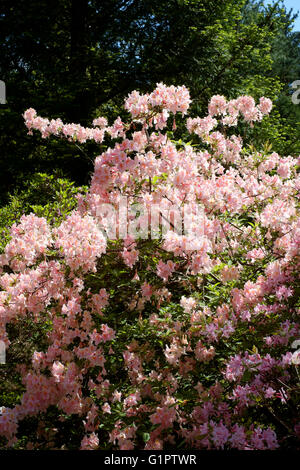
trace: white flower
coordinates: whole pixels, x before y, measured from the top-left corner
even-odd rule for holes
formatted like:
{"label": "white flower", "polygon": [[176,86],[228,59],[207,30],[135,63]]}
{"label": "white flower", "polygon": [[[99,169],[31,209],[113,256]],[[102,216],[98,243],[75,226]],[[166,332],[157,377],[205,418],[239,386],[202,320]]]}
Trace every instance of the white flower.
{"label": "white flower", "polygon": [[295,351],[292,356],[291,359],[291,363],[297,365],[299,365],[300,363],[300,349],[296,351]]}
{"label": "white flower", "polygon": [[299,340],[295,340],[291,345],[291,348],[295,349],[300,346],[300,339],[297,339]]}

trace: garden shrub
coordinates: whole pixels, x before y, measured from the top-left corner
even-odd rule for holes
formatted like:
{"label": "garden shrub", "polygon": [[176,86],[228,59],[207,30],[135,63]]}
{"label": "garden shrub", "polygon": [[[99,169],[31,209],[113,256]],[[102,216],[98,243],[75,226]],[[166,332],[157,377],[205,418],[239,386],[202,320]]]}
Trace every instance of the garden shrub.
{"label": "garden shrub", "polygon": [[141,95],[135,90],[125,100],[125,108],[131,116],[126,124],[119,117],[110,127],[103,116],[96,119],[92,128],[42,118],[31,108],[23,114],[29,133],[38,130],[44,138],[65,138],[83,144],[89,140],[101,143],[105,136],[111,139],[111,146],[96,158],[93,177],[87,195],[78,195],[78,206],[58,222],[41,213],[24,215],[11,229],[10,240],[1,256],[0,335],[9,350],[14,347],[13,328],[27,320],[35,323],[36,345],[15,367],[23,390],[16,403],[9,403],[1,409],[0,426],[3,446],[32,449],[229,449],[256,449],[299,448],[300,425],[299,414],[300,312],[299,258],[300,236],[299,201],[299,158],[243,146],[242,138],[234,133],[238,126],[256,126],[272,109],[272,102],[263,96],[257,105],[252,97],[244,95],[228,102],[224,96],[212,96],[206,117],[187,117],[188,139],[177,135],[177,126],[187,113],[190,101],[187,88],[159,84],[151,94]]}

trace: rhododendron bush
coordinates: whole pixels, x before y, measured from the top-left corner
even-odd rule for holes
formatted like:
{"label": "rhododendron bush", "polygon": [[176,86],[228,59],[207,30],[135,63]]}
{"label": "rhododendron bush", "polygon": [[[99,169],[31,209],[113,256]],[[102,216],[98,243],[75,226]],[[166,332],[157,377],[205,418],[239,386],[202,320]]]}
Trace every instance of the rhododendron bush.
{"label": "rhododendron bush", "polygon": [[[187,88],[158,84],[154,92],[143,95],[134,90],[125,100],[125,108],[130,116],[127,123],[118,118],[110,127],[104,117],[95,118],[92,128],[39,117],[34,109],[28,109],[23,116],[29,132],[39,131],[44,138],[65,138],[80,144],[92,140],[98,143],[102,153],[97,157],[88,195],[78,195],[78,207],[58,225],[51,226],[45,218],[32,214],[24,216],[11,228],[11,238],[1,258],[0,339],[6,343],[8,353],[13,344],[8,327],[25,319],[44,325],[43,339],[27,362],[16,365],[24,387],[22,395],[14,407],[1,407],[0,431],[2,446],[20,448],[20,438],[25,448],[82,449],[260,449],[299,448],[300,282],[299,158],[279,155],[269,150],[259,152],[243,144],[239,129],[258,125],[272,109],[272,102],[263,96],[257,104],[251,96],[244,96],[228,101],[222,96],[212,96],[206,117],[186,117],[191,100]],[[187,208],[188,233],[178,217]]]}

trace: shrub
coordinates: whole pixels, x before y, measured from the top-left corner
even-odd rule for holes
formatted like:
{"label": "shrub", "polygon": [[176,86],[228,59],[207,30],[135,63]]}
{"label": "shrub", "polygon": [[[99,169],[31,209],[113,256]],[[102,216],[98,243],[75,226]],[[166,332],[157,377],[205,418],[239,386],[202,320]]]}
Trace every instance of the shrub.
{"label": "shrub", "polygon": [[11,230],[11,239],[1,257],[0,328],[2,340],[12,347],[11,327],[25,320],[35,321],[39,335],[34,353],[16,366],[25,391],[14,406],[3,407],[0,424],[3,445],[16,448],[87,449],[160,449],[164,448],[269,449],[299,447],[299,290],[299,256],[300,234],[299,203],[299,158],[243,148],[242,138],[234,134],[237,124],[255,126],[271,111],[272,103],[263,96],[257,106],[252,97],[244,96],[228,102],[222,95],[211,98],[206,118],[190,117],[186,121],[188,139],[178,135],[176,121],[187,113],[190,100],[186,87],[168,87],[160,83],[150,95],[141,95],[134,90],[125,100],[125,109],[132,115],[127,124],[118,119],[109,127],[104,117],[95,120],[93,129],[42,118],[31,108],[24,115],[29,132],[40,131],[43,137],[65,138],[83,143],[91,139],[101,143],[105,135],[112,138],[112,145],[96,159],[92,181],[87,196],[79,196],[78,207],[58,224],[34,214],[24,215]]}

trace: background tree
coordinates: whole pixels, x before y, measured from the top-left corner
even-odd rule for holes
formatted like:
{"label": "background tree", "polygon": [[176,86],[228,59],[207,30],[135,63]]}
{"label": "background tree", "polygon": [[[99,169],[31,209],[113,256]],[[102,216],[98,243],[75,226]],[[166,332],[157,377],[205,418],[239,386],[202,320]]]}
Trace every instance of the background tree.
{"label": "background tree", "polygon": [[[300,132],[300,106],[292,103],[292,94],[295,90],[291,89],[291,84],[300,78],[300,32],[293,31],[293,23],[297,16],[292,10],[287,11],[283,1],[276,1],[272,7],[266,7],[263,0],[248,0],[243,10],[243,17],[245,22],[249,24],[255,23],[260,27],[263,23],[268,22],[271,28],[274,15],[280,20],[276,24],[276,32],[270,42],[271,48],[270,52],[271,64],[271,68],[263,75],[263,80],[266,81],[268,76],[271,80],[278,80],[280,84],[280,90],[274,103],[275,105],[271,118],[265,122],[256,137],[256,141],[258,145],[267,140],[272,141],[273,148],[280,153],[285,154],[299,154],[300,150],[299,138]],[[252,88],[249,93],[254,93],[255,89],[255,83]]]}
{"label": "background tree", "polygon": [[[299,58],[299,42],[289,29],[293,18],[278,5],[267,7],[243,0],[208,1],[200,0],[104,0],[100,2],[84,0],[34,1],[19,0],[17,9],[9,0],[4,0],[1,7],[0,30],[1,53],[0,58],[1,79],[7,84],[7,107],[0,109],[1,137],[0,177],[2,205],[7,201],[7,194],[17,188],[21,189],[32,174],[39,171],[68,177],[77,184],[85,184],[89,181],[92,163],[78,146],[55,140],[47,147],[42,139],[34,142],[25,135],[21,115],[30,104],[39,114],[72,122],[79,121],[86,126],[98,113],[114,119],[122,110],[123,96],[135,88],[143,92],[151,90],[156,83],[162,81],[168,84],[184,84],[190,89],[193,100],[193,113],[204,114],[210,95],[223,94],[229,98],[242,94],[251,94],[255,97],[265,95],[275,100],[280,96],[278,112],[285,108],[285,117],[296,112],[288,100],[288,94],[279,94],[283,86],[287,87],[287,78],[276,72],[276,65],[286,53],[284,47],[293,52],[293,73],[298,74],[296,64]],[[294,118],[288,121],[288,139],[280,127],[283,123],[278,116],[262,129],[264,140],[269,139],[277,145],[284,140],[287,153],[296,150],[292,141]],[[99,147],[89,148],[89,154],[98,155]]]}

